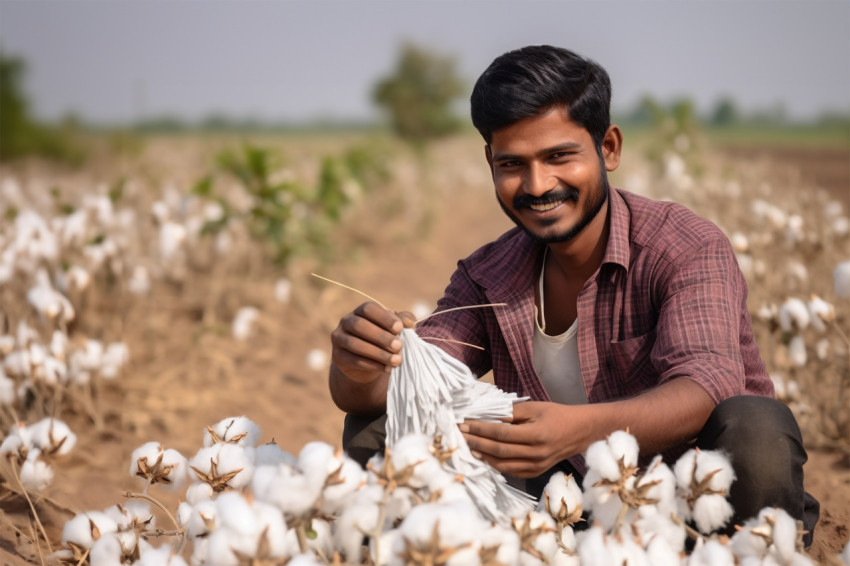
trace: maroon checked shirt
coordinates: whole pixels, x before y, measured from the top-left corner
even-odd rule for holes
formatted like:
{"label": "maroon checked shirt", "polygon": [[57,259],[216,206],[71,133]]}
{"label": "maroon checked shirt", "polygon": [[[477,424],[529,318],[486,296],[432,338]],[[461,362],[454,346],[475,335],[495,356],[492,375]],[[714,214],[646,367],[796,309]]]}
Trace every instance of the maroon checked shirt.
{"label": "maroon checked shirt", "polygon": [[[589,404],[630,397],[675,378],[691,379],[701,385],[716,402],[741,394],[774,395],[773,386],[754,340],[746,302],[747,286],[727,237],[717,226],[676,203],[655,201],[614,188],[609,195],[610,233],[602,265],[583,286],[578,298],[578,354],[583,381]],[[462,310],[429,318],[417,327],[419,335],[445,338],[480,345],[487,351],[439,341],[438,345],[468,365],[478,377],[492,369],[496,386],[542,402],[550,400],[532,364],[534,289],[541,266],[543,247],[516,227],[461,261],[435,310],[486,303],[507,303],[501,307]],[[577,461],[580,472],[584,462]]]}

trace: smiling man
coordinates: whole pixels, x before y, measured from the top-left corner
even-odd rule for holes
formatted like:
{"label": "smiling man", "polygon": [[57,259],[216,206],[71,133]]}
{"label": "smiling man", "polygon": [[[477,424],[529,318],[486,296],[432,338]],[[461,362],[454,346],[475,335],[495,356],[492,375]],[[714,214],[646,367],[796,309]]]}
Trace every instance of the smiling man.
{"label": "smiling man", "polygon": [[[635,436],[645,457],[659,453],[672,460],[690,446],[723,450],[730,455],[737,477],[730,494],[738,524],[767,506],[781,507],[806,524],[808,545],[818,516],[818,503],[804,491],[802,467],[807,458],[796,422],[788,407],[774,399],[773,387],[755,343],[746,304],[747,288],[729,241],[718,227],[676,203],[655,201],[609,186],[606,173],[618,167],[624,136],[609,120],[611,83],[603,67],[570,51],[545,45],[514,50],[496,59],[477,81],[471,98],[472,122],[485,140],[485,152],[500,207],[518,226],[459,262],[437,310],[477,304],[506,303],[502,308],[461,310],[430,318],[416,328],[420,335],[482,345],[484,351],[445,342],[437,343],[480,375],[492,370],[496,386],[532,398],[515,406],[511,423],[465,422],[460,426],[471,449],[501,472],[524,480],[525,490],[538,497],[548,476],[559,469],[582,477],[585,467],[582,454],[590,444],[625,428]],[[401,362],[400,332],[409,315],[389,312],[374,303],[364,303],[342,319],[332,335],[331,393],[338,406],[348,413],[344,443],[348,452],[363,459],[380,447],[381,420],[373,420],[385,412],[389,371]]]}

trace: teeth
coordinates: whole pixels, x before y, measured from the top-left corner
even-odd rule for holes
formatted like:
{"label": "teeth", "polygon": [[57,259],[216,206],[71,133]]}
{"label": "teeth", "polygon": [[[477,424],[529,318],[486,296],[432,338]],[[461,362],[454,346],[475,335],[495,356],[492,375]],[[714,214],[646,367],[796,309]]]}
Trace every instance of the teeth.
{"label": "teeth", "polygon": [[529,205],[531,209],[537,211],[542,212],[553,209],[561,203],[559,202],[552,202],[545,204],[533,204]]}

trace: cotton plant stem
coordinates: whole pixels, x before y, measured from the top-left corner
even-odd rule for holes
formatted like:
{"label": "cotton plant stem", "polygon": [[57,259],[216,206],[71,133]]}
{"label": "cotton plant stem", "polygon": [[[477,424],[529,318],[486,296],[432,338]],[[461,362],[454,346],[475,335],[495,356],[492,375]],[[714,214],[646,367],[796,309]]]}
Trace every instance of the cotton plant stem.
{"label": "cotton plant stem", "polygon": [[157,499],[145,493],[136,493],[128,491],[124,491],[124,498],[141,499],[151,502],[163,511],[168,517],[174,525],[176,529],[182,533],[183,531],[174,517],[166,507]]}
{"label": "cotton plant stem", "polygon": [[303,522],[299,521],[298,525],[296,526],[295,531],[297,538],[299,548],[302,554],[307,552],[308,548],[306,534]]}
{"label": "cotton plant stem", "polygon": [[33,514],[33,518],[37,525],[48,546],[48,550],[52,553],[53,551],[45,529],[41,522],[36,509],[26,489],[22,483],[18,472],[14,464],[10,462],[10,466],[14,477],[21,489],[23,494],[27,501]]}
{"label": "cotton plant stem", "polygon": [[507,306],[507,303],[491,303],[487,304],[468,305],[457,307],[435,312],[421,318],[414,322],[417,325],[427,319],[438,315],[461,310],[480,308],[503,306]]}
{"label": "cotton plant stem", "polygon": [[[44,558],[38,538],[35,532],[33,532],[32,535],[35,542],[36,549],[39,556],[40,563],[44,566],[46,565],[45,558]],[[32,530],[32,525],[30,525],[30,529]],[[49,546],[49,541],[48,544]]]}
{"label": "cotton plant stem", "polygon": [[87,549],[79,561],[76,566],[80,566],[84,564],[89,555],[91,549]]}
{"label": "cotton plant stem", "polygon": [[422,339],[427,340],[445,342],[457,344],[466,346],[481,350],[482,351],[486,351],[486,349],[480,346],[460,341],[455,340],[430,337],[426,336]]}
{"label": "cotton plant stem", "polygon": [[695,541],[696,541],[704,537],[700,533],[688,525],[680,518],[675,513],[671,513],[671,520],[678,525],[683,527],[686,533],[689,537]]}

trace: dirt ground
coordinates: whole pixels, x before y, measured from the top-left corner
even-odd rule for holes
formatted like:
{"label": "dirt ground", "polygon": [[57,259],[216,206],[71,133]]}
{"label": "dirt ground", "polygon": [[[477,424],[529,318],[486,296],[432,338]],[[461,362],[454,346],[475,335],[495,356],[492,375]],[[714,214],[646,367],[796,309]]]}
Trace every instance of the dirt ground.
{"label": "dirt ground", "polygon": [[[57,467],[54,482],[36,502],[42,522],[55,542],[70,511],[99,509],[124,501],[124,492],[140,487],[128,472],[130,453],[144,442],[156,440],[191,457],[200,448],[204,427],[230,416],[245,415],[260,425],[264,437],[295,453],[307,442],[317,440],[339,445],[343,416],[328,397],[326,370],[311,370],[307,364],[307,352],[317,348],[329,354],[329,335],[340,317],[363,300],[355,293],[311,278],[309,271],[322,268],[322,274],[368,293],[396,310],[409,310],[418,302],[432,305],[445,286],[457,260],[510,227],[494,200],[484,167],[432,173],[435,186],[461,177],[465,190],[442,190],[410,219],[389,219],[376,230],[354,228],[336,235],[352,256],[330,266],[300,265],[289,274],[294,293],[288,306],[274,301],[272,286],[279,273],[266,264],[241,273],[198,274],[180,285],[162,284],[146,299],[129,302],[116,319],[113,302],[92,297],[89,316],[112,320],[108,328],[118,328],[132,351],[130,365],[119,379],[99,388],[97,399],[98,423],[85,418],[81,409],[67,419],[79,436],[77,448]],[[839,553],[850,537],[850,460],[846,452],[810,448],[805,487],[821,502],[821,518],[810,554],[819,561]],[[0,564],[37,563],[39,550],[22,543],[8,522],[29,535],[28,506],[22,498],[7,493],[0,498],[0,511],[8,520],[0,521]],[[229,334],[230,315],[246,303],[258,306],[262,312],[257,334],[248,342],[236,342]],[[840,176],[827,182],[837,195],[850,193],[850,180]],[[779,156],[786,165],[796,158],[803,168],[812,163],[805,153]],[[832,164],[850,174],[847,151],[832,157]],[[217,297],[215,320],[203,319],[210,295]],[[418,227],[402,230],[405,223]],[[747,158],[740,153],[729,158]]]}

